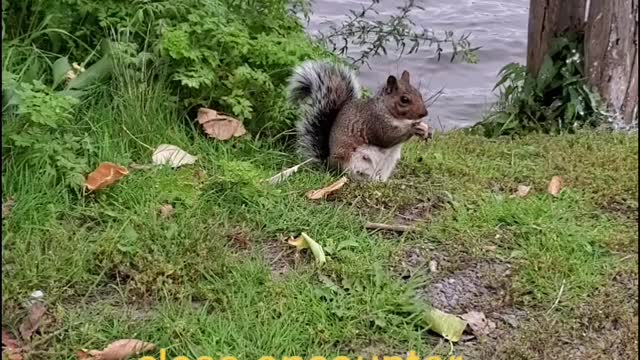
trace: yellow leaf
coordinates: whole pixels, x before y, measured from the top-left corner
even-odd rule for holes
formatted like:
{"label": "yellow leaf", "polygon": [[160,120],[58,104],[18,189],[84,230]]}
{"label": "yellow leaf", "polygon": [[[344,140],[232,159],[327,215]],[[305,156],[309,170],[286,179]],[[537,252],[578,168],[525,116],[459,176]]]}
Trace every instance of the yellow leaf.
{"label": "yellow leaf", "polygon": [[431,330],[441,335],[445,338],[453,342],[457,342],[461,339],[463,332],[467,326],[467,322],[457,316],[450,314],[444,312],[432,307],[431,307],[425,312],[424,319],[429,326]]}
{"label": "yellow leaf", "polygon": [[313,254],[315,258],[317,263],[321,265],[326,262],[326,258],[322,247],[314,240],[305,233],[303,231],[298,238],[288,240],[288,244],[295,246],[299,250],[309,248]]}

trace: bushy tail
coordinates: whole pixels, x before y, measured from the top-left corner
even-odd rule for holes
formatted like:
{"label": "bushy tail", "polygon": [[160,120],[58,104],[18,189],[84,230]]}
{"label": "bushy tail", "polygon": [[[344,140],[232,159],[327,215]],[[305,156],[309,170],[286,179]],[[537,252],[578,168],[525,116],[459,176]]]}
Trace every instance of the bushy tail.
{"label": "bushy tail", "polygon": [[293,74],[289,81],[288,93],[290,102],[303,107],[302,115],[297,125],[298,145],[300,150],[304,156],[317,160],[324,163],[329,156],[329,137],[331,129],[339,112],[347,102],[360,97],[360,87],[354,73],[345,67],[327,62],[307,61],[295,69]]}

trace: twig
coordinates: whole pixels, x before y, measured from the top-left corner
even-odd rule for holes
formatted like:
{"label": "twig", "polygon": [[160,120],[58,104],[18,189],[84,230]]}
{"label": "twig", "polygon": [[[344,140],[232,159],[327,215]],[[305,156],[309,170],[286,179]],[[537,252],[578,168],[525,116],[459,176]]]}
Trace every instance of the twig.
{"label": "twig", "polygon": [[368,229],[381,230],[388,230],[398,232],[403,232],[414,231],[417,229],[413,226],[412,226],[393,224],[393,225],[377,223],[367,223],[364,227]]}
{"label": "twig", "polygon": [[555,301],[551,307],[547,312],[548,315],[555,307],[556,307],[559,302],[564,289],[565,284],[565,280],[563,279],[558,295]]}

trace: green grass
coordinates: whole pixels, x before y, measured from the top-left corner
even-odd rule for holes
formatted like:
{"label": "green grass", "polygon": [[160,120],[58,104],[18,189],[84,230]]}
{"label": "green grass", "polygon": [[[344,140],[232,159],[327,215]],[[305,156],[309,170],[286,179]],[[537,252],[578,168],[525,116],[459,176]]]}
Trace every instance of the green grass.
{"label": "green grass", "polygon": [[[34,358],[73,358],[73,351],[83,348],[102,348],[117,338],[137,338],[169,349],[170,356],[232,355],[244,360],[264,356],[356,355],[377,352],[391,356],[413,350],[427,355],[435,344],[418,311],[427,299],[418,299],[414,293],[432,281],[428,272],[403,282],[394,270],[406,249],[428,244],[455,264],[444,273],[462,269],[472,263],[490,260],[514,265],[514,282],[508,290],[516,305],[536,316],[553,307],[552,318],[575,319],[596,289],[609,286],[611,275],[621,271],[635,273],[637,248],[638,138],[634,135],[584,133],[554,137],[534,135],[515,140],[491,140],[459,133],[439,135],[429,144],[411,143],[393,180],[386,184],[347,184],[332,201],[310,202],[304,192],[330,184],[336,177],[307,167],[275,188],[261,181],[300,160],[267,139],[246,137],[222,143],[206,138],[178,112],[161,80],[139,81],[120,76],[107,88],[82,105],[76,131],[89,133],[96,145],[92,167],[105,160],[121,164],[150,162],[152,149],[162,143],[174,144],[199,157],[196,165],[176,169],[134,170],[117,184],[94,195],[77,196],[62,187],[54,187],[18,158],[5,162],[3,170],[3,196],[16,198],[16,205],[3,223],[3,326],[16,330],[24,313],[21,305],[31,292],[41,288],[46,295],[51,322],[43,326],[43,341]],[[396,212],[433,198],[446,199],[415,232],[397,236],[367,232],[363,226],[366,221],[391,221]],[[303,253],[299,260],[284,240],[303,231],[322,244],[330,257],[325,267],[316,267],[310,254]],[[546,194],[547,183],[554,174],[565,177],[565,190],[556,199]],[[527,198],[509,198],[519,183],[534,186]],[[168,202],[177,210],[173,218],[163,219],[158,209]],[[231,238],[238,233],[249,240],[249,249],[239,249]],[[532,339],[541,334],[523,332]],[[561,286],[564,291],[554,307]]]}

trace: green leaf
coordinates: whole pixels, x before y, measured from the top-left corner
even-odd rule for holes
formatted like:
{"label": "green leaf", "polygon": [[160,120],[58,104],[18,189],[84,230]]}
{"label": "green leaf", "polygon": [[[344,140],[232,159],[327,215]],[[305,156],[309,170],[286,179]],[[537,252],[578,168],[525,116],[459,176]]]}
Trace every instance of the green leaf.
{"label": "green leaf", "polygon": [[454,315],[446,313],[435,308],[431,307],[425,311],[424,318],[425,322],[427,323],[431,330],[441,335],[445,338],[453,342],[458,342],[461,338],[463,332],[467,325],[467,322],[460,318]]}
{"label": "green leaf", "polygon": [[544,89],[549,85],[556,74],[558,70],[550,56],[546,55],[544,59],[543,63],[539,71],[537,79],[537,88],[539,92]]}
{"label": "green leaf", "polygon": [[289,244],[293,245],[300,250],[302,249],[309,248],[312,252],[315,258],[317,263],[321,265],[326,263],[325,255],[322,247],[305,233],[303,231],[300,237],[295,239],[289,240]]}
{"label": "green leaf", "polygon": [[52,64],[53,85],[52,87],[54,88],[63,81],[66,73],[71,69],[71,65],[70,65],[67,57],[61,57]]}

